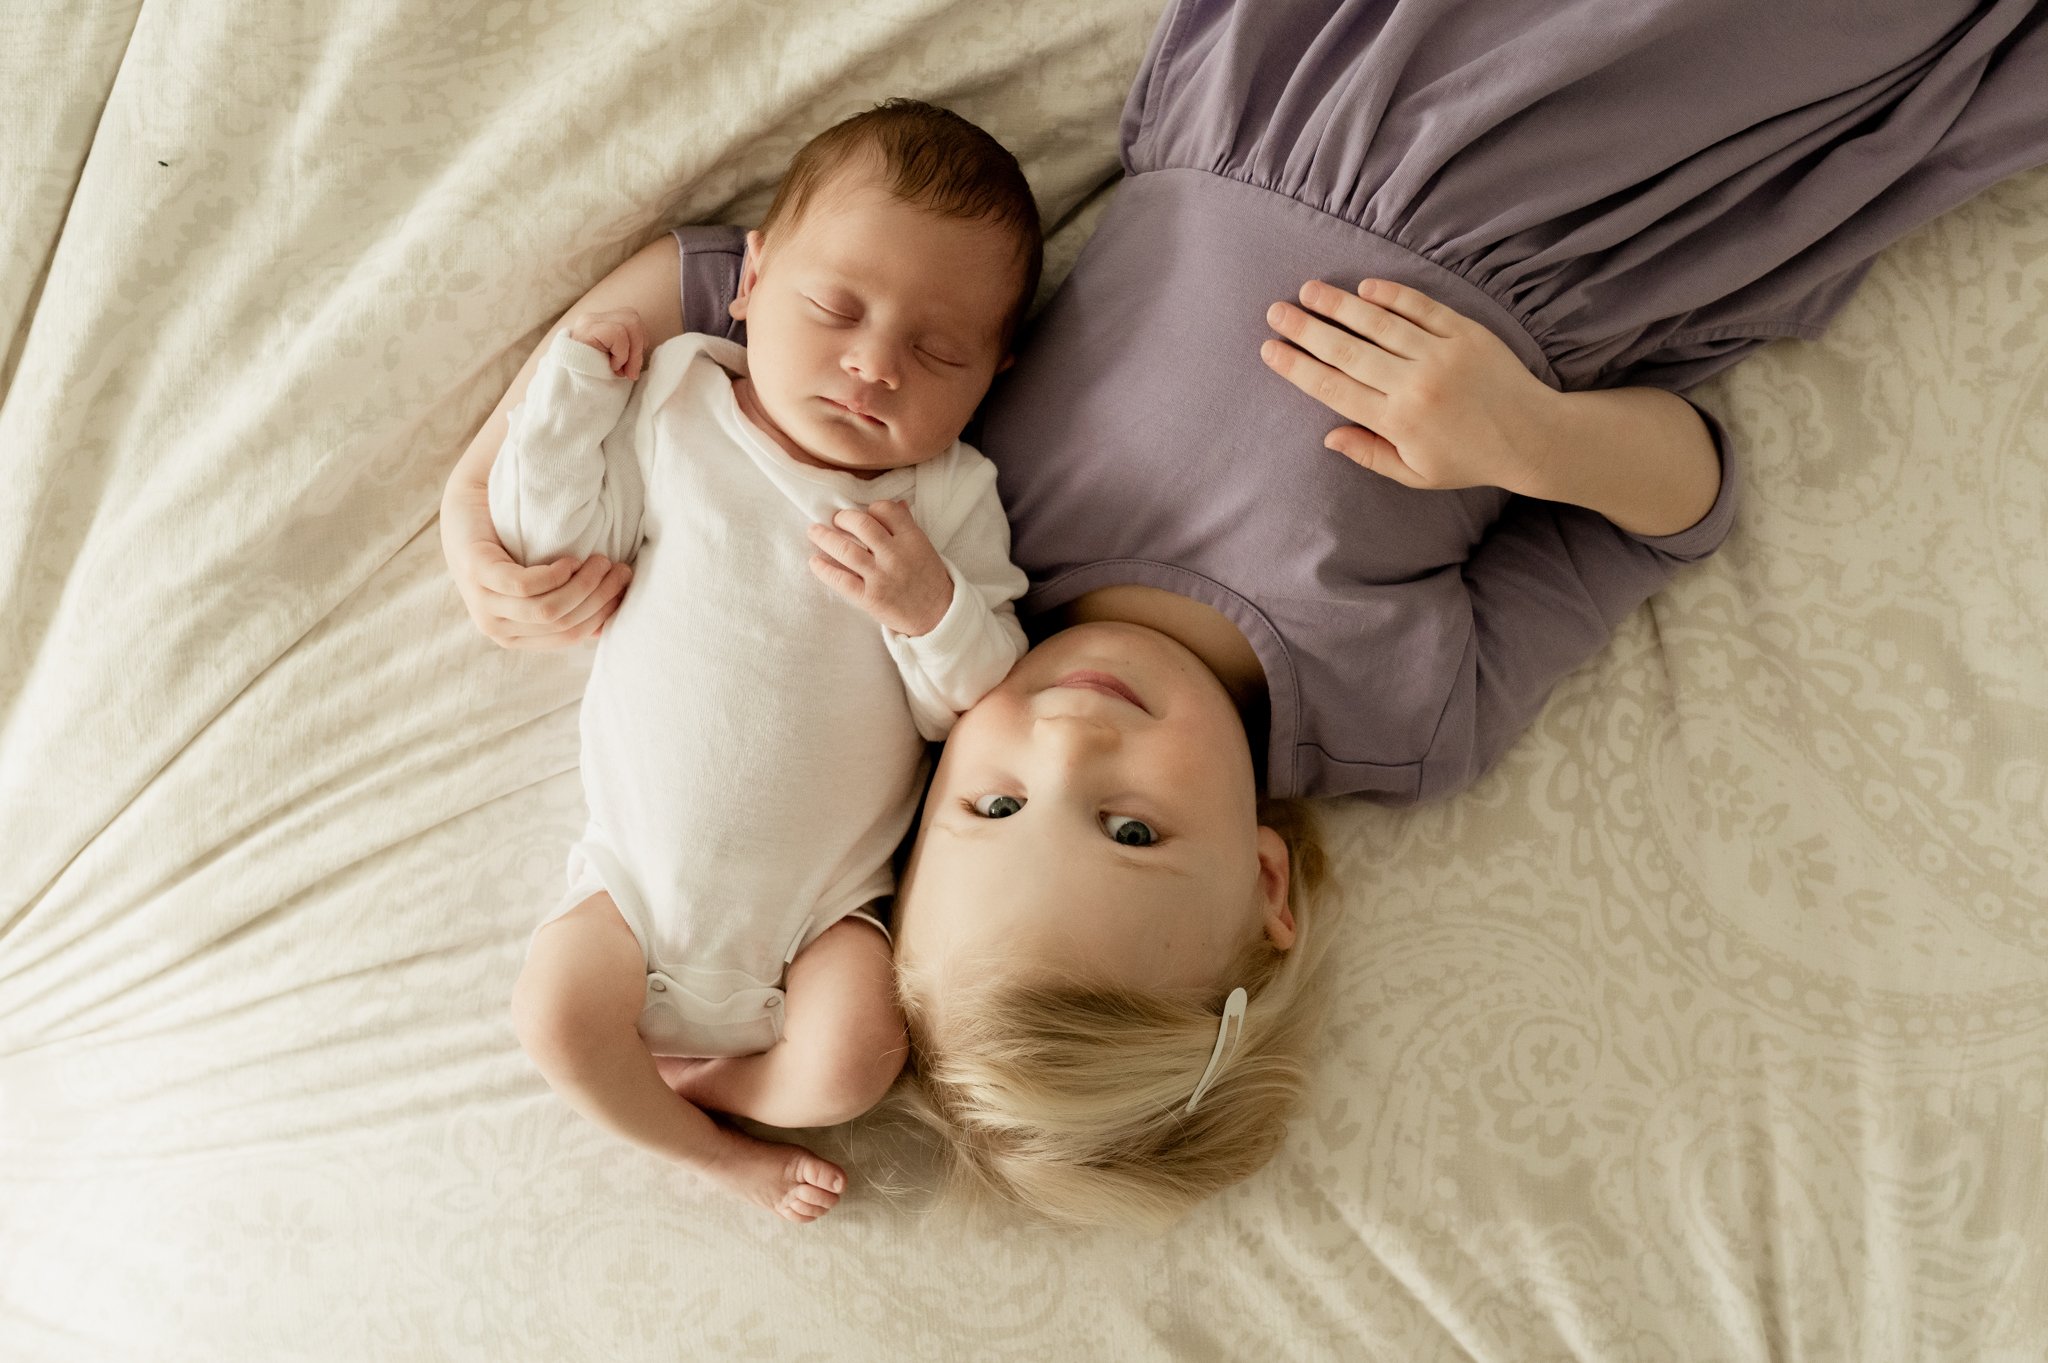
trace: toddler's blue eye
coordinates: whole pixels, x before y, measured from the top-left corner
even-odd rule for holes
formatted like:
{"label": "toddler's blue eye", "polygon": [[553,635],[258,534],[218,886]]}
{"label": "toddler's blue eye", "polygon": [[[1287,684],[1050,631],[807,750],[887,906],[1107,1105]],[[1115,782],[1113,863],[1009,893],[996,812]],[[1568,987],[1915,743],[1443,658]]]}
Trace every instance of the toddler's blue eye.
{"label": "toddler's blue eye", "polygon": [[1005,818],[1019,811],[1023,806],[1023,801],[1007,795],[990,795],[979,797],[971,803],[971,808],[983,817],[995,819]]}
{"label": "toddler's blue eye", "polygon": [[1121,816],[1106,816],[1105,826],[1111,837],[1120,844],[1135,846],[1149,846],[1157,842],[1157,836],[1149,826],[1138,820]]}

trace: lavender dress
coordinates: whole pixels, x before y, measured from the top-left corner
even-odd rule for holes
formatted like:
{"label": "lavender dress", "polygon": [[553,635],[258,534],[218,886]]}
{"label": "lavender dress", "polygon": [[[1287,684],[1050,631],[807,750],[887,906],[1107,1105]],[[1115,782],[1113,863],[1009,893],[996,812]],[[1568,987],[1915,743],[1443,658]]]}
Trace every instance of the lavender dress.
{"label": "lavender dress", "polygon": [[[1264,666],[1271,702],[1261,773],[1270,794],[1426,799],[1457,790],[1489,767],[1531,720],[1556,681],[1599,649],[1620,619],[1728,533],[1735,483],[1726,435],[1709,419],[1724,464],[1721,495],[1701,523],[1668,538],[1634,537],[1589,511],[1483,489],[1419,492],[1367,473],[1320,444],[1339,419],[1268,372],[1257,357],[1267,307],[1315,277],[1349,288],[1368,275],[1406,282],[1487,326],[1553,387],[1690,386],[1772,337],[1817,335],[1882,246],[2004,176],[2048,160],[2048,34],[2032,2],[1928,0],[1412,0],[1390,3],[1182,0],[1164,13],[1123,114],[1124,180],[1070,277],[1041,315],[970,435],[998,465],[1017,560],[1034,584],[1021,609],[1041,617],[1091,588],[1136,582],[1211,604],[1241,627]],[[685,327],[733,333],[723,307],[737,285],[738,229],[682,230]]]}

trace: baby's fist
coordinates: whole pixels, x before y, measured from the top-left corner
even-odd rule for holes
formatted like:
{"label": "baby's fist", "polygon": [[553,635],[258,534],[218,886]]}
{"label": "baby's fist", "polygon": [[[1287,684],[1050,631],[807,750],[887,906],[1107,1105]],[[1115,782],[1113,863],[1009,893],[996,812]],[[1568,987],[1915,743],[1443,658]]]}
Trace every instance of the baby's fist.
{"label": "baby's fist", "polygon": [[647,346],[648,334],[645,324],[636,310],[629,308],[582,314],[571,321],[568,332],[571,339],[593,347],[607,354],[614,375],[631,380],[638,378]]}
{"label": "baby's fist", "polygon": [[830,523],[809,526],[809,539],[821,551],[811,557],[810,568],[832,590],[870,614],[877,622],[905,637],[919,637],[936,627],[950,608],[954,584],[944,561],[902,502],[884,501],[838,511]]}

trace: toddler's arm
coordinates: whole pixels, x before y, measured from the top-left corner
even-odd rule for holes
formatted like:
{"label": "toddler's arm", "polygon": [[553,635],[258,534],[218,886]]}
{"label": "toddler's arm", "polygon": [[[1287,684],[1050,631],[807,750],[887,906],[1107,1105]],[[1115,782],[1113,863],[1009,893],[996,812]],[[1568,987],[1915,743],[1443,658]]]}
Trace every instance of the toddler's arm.
{"label": "toddler's arm", "polygon": [[[597,553],[615,562],[629,562],[637,551],[644,498],[642,473],[627,430],[614,431],[631,398],[634,381],[618,374],[605,350],[578,337],[585,320],[556,335],[544,355],[523,403],[510,414],[507,435],[487,479],[492,521],[508,553],[529,565],[566,555],[581,558]],[[626,372],[638,371],[635,363],[621,367]]]}
{"label": "toddler's arm", "polygon": [[1381,280],[1365,280],[1354,294],[1315,280],[1302,287],[1302,307],[1281,303],[1269,310],[1269,322],[1301,349],[1270,340],[1261,351],[1267,363],[1290,382],[1357,424],[1332,431],[1324,444],[1379,475],[1421,490],[1494,485],[1516,494],[1588,508],[1640,538],[1674,535],[1698,522],[1715,502],[1721,474],[1712,439],[1690,403],[1653,387],[1558,393],[1534,375],[1491,330],[1413,289]]}
{"label": "toddler's arm", "polygon": [[1269,341],[1261,353],[1275,371],[1355,424],[1332,431],[1325,444],[1373,472],[1417,489],[1497,486],[1515,494],[1457,573],[1470,628],[1463,663],[1422,764],[1418,799],[1436,798],[1467,785],[1492,766],[1536,715],[1555,683],[1601,649],[1618,623],[1688,563],[1714,552],[1733,523],[1734,483],[1725,435],[1711,418],[1675,394],[1645,388],[1559,393],[1538,380],[1488,329],[1408,287],[1367,279],[1354,295],[1314,280],[1301,289],[1301,307],[1275,303],[1268,321],[1301,349]]}
{"label": "toddler's arm", "polygon": [[1627,533],[1610,520],[1583,507],[1519,496],[1512,499],[1461,569],[1472,628],[1463,663],[1423,764],[1420,798],[1435,798],[1467,785],[1492,766],[1536,716],[1556,682],[1599,652],[1623,618],[1670,581],[1680,567],[1714,553],[1731,529],[1736,505],[1735,471],[1720,424],[1701,413],[1698,419],[1720,457],[1716,460],[1719,494],[1705,514],[1675,535],[1646,536]]}
{"label": "toddler's arm", "polygon": [[552,649],[575,644],[595,635],[617,609],[632,569],[595,556],[579,564],[570,558],[531,568],[520,566],[505,550],[490,519],[487,477],[506,436],[509,414],[523,399],[554,334],[585,313],[629,305],[644,319],[650,348],[682,333],[681,303],[711,285],[689,284],[678,294],[680,261],[674,236],[663,232],[596,284],[538,341],[449,474],[441,500],[440,535],[445,559],[465,608],[479,631],[501,648]]}

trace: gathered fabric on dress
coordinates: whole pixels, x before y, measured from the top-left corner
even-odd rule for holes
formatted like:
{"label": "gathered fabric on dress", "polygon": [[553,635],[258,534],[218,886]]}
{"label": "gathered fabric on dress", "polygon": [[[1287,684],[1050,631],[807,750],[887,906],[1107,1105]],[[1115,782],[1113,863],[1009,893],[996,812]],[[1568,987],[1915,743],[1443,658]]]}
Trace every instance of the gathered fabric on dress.
{"label": "gathered fabric on dress", "polygon": [[1197,169],[1262,187],[1401,245],[1486,291],[1533,336],[1563,388],[1649,383],[1683,389],[1770,337],[1816,335],[1884,245],[1998,180],[2048,158],[2048,35],[2036,0],[1802,0],[1795,4],[1734,0],[1416,0],[1320,3],[1183,0],[1165,13],[1123,115],[1123,155],[1129,171]]}
{"label": "gathered fabric on dress", "polygon": [[[1321,443],[1343,420],[1260,362],[1267,308],[1314,277],[1349,290],[1369,276],[1411,285],[1486,327],[1551,388],[1689,387],[1773,338],[1817,335],[1884,245],[1999,179],[2048,159],[2048,28],[2026,0],[1548,0],[1178,0],[1163,13],[1122,114],[1123,178],[1066,281],[1035,319],[968,435],[996,464],[1016,561],[1033,582],[1019,612],[1041,634],[1087,590],[1135,583],[1208,603],[1240,628],[1260,660],[1271,701],[1266,734],[1253,739],[1267,793],[1424,800],[1463,788],[1493,765],[1534,718],[1556,682],[1601,649],[1625,615],[1728,535],[1741,478],[1734,442],[1703,410],[1724,473],[1718,499],[1698,523],[1672,536],[1631,535],[1592,511],[1487,488],[1417,491],[1359,468]],[[684,230],[685,322],[713,330],[738,278],[737,229]]]}

